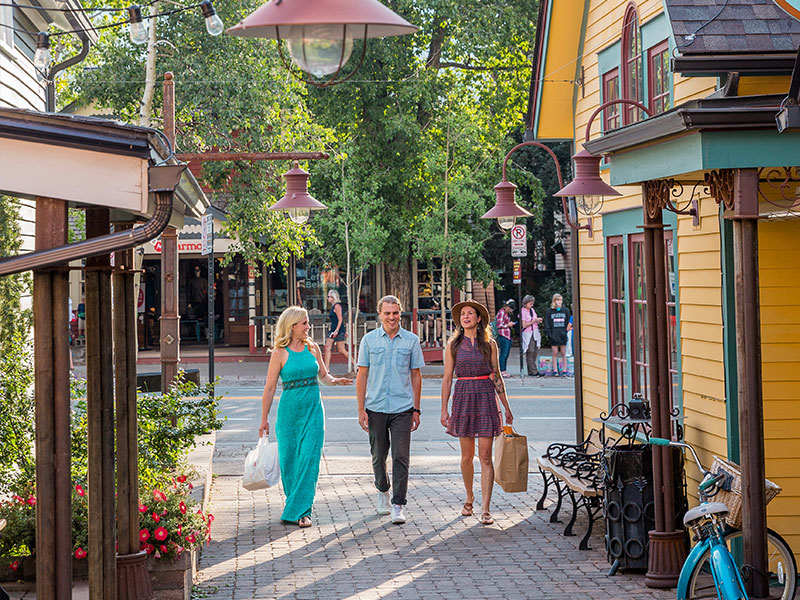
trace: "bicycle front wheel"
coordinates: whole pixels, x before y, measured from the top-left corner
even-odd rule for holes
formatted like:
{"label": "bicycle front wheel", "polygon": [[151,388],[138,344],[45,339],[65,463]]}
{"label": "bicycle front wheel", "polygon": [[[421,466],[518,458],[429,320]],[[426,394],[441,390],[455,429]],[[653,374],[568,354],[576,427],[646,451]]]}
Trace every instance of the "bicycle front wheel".
{"label": "bicycle front wheel", "polygon": [[[767,550],[770,599],[779,600],[794,600],[797,589],[797,566],[791,549],[781,536],[769,529],[767,535]],[[709,554],[707,550],[701,557],[694,569],[690,578],[688,599],[718,598],[718,596],[708,562]],[[744,581],[749,577],[749,569],[743,568],[741,562],[740,541],[742,537],[742,530],[734,530],[724,536],[728,548],[732,553]]]}

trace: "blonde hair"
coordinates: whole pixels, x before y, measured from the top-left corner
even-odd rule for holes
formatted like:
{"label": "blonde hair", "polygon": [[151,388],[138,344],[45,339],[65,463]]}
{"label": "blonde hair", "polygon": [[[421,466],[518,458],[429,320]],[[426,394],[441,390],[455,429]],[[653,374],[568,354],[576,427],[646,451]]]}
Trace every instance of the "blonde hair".
{"label": "blonde hair", "polygon": [[[277,322],[275,338],[272,350],[274,351],[278,349],[287,347],[291,341],[292,337],[292,330],[293,326],[301,322],[308,317],[308,312],[305,308],[298,306],[288,306],[281,314]],[[311,340],[307,337],[304,341],[307,347]]]}
{"label": "blonde hair", "polygon": [[556,306],[556,300],[563,300],[562,296],[557,293],[553,295],[550,308],[555,310]]}
{"label": "blonde hair", "polygon": [[386,295],[381,298],[378,302],[377,307],[377,312],[380,313],[382,309],[383,304],[387,303],[391,303],[399,305],[400,312],[404,311],[403,310],[401,302],[396,296],[392,295]]}
{"label": "blonde hair", "polygon": [[341,302],[341,300],[339,292],[335,289],[332,288],[328,290],[328,296],[332,296],[335,304]]}

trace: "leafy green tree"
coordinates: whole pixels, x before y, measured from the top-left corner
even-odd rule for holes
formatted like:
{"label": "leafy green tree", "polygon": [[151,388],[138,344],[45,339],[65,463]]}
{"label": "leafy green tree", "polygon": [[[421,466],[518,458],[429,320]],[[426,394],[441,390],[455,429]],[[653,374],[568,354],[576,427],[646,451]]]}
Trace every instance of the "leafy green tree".
{"label": "leafy green tree", "polygon": [[[470,245],[466,255],[479,256],[488,226],[477,221],[494,200],[488,181],[497,176],[512,124],[521,123],[530,69],[526,56],[532,42],[536,0],[524,0],[507,5],[496,3],[462,3],[452,0],[394,1],[389,6],[420,27],[419,33],[370,43],[360,70],[352,80],[331,88],[309,91],[309,103],[321,125],[335,129],[341,137],[348,137],[348,158],[357,174],[356,187],[373,192],[383,208],[377,212],[375,223],[389,234],[379,256],[386,262],[387,287],[407,303],[410,299],[409,259],[437,253],[427,241],[435,228],[437,235],[443,235],[442,207],[445,184],[470,208],[471,218],[455,219],[447,234],[465,233],[458,243]],[[472,144],[470,156],[481,157],[470,166],[466,156],[457,155],[458,173],[445,166],[453,159],[447,139]],[[468,126],[469,136],[458,130],[448,137],[445,133],[455,114],[460,115],[459,124]],[[313,178],[326,175],[322,165],[311,165]],[[324,246],[329,243],[320,230]]]}
{"label": "leafy green tree", "polygon": [[[23,274],[0,277],[0,356],[13,351],[12,347],[18,344],[17,339],[26,337],[29,333],[32,320],[32,314],[30,310],[23,310],[21,304],[22,297],[29,293],[31,280],[30,274]],[[0,256],[9,256],[18,254],[22,246],[22,242],[19,226],[19,211],[15,200],[9,197],[0,195]]]}

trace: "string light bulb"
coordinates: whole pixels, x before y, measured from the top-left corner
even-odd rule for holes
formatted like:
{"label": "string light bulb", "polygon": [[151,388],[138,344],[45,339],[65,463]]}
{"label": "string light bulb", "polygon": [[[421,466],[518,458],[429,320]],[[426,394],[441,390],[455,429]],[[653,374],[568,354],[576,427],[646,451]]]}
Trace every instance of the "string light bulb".
{"label": "string light bulb", "polygon": [[40,32],[37,34],[36,49],[34,56],[34,66],[39,70],[46,73],[51,63],[52,57],[50,49],[50,36],[45,32]]}
{"label": "string light bulb", "polygon": [[147,27],[142,18],[141,8],[138,5],[134,5],[127,8],[130,24],[129,34],[131,42],[135,44],[143,44],[148,42],[148,32]]}
{"label": "string light bulb", "polygon": [[220,35],[224,30],[224,24],[221,19],[217,14],[211,0],[203,0],[200,3],[200,7],[205,20],[205,26],[209,35],[214,36]]}

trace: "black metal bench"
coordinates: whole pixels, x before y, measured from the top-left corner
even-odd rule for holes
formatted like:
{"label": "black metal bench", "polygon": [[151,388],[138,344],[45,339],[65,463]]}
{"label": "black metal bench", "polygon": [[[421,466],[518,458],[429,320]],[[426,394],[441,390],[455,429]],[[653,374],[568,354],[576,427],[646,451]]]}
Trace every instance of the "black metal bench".
{"label": "black metal bench", "polygon": [[558,498],[553,512],[550,517],[550,523],[560,523],[559,514],[565,497],[569,497],[572,505],[572,514],[564,530],[564,536],[574,536],[573,528],[580,508],[585,509],[589,522],[587,530],[579,545],[580,550],[590,550],[588,542],[593,530],[594,522],[602,513],[603,477],[601,464],[605,443],[602,431],[593,429],[580,444],[555,443],[550,445],[543,456],[537,458],[538,466],[544,482],[544,489],[536,506],[537,510],[544,510],[544,503],[551,485],[556,489]]}

